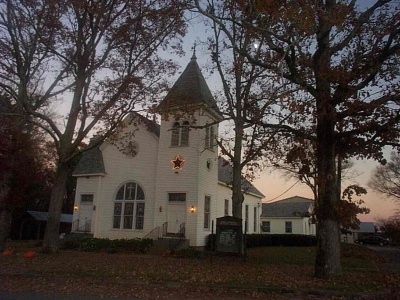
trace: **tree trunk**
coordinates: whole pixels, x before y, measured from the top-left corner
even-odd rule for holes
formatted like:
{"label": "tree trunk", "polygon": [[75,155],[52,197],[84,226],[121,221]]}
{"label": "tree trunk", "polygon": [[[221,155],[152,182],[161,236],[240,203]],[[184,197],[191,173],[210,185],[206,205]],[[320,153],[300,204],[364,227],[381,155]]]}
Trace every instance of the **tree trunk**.
{"label": "tree trunk", "polygon": [[316,277],[321,278],[329,278],[341,274],[340,255],[339,220],[337,211],[338,193],[336,178],[335,153],[334,111],[334,109],[328,101],[321,101],[319,106],[317,130],[317,144],[318,192],[316,213],[318,225],[317,238],[317,248],[315,270]]}
{"label": "tree trunk", "polygon": [[5,209],[1,209],[0,212],[0,252],[3,252],[6,248],[6,242],[10,232],[12,219],[12,212],[9,210]]}
{"label": "tree trunk", "polygon": [[52,189],[51,194],[48,216],[44,238],[44,251],[51,253],[56,252],[59,246],[59,231],[61,212],[66,188],[66,184],[69,171],[68,165],[64,163],[59,163],[57,169],[56,175]]}

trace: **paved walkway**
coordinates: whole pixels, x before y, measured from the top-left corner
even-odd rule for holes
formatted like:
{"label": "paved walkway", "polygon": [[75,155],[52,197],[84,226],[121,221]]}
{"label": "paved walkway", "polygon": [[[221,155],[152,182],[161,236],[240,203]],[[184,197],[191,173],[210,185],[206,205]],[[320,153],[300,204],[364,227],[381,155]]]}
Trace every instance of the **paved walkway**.
{"label": "paved walkway", "polygon": [[108,297],[90,296],[82,294],[72,294],[48,293],[23,292],[13,292],[15,293],[7,292],[0,292],[0,300],[100,300],[98,299],[105,300],[113,300],[117,299],[124,300],[141,300],[138,298],[132,298]]}

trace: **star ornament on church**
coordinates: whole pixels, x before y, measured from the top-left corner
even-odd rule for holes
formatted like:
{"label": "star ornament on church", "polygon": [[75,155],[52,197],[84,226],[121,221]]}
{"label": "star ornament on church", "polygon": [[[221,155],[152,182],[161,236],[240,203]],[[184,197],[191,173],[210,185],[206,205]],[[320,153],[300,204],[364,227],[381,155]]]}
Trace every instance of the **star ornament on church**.
{"label": "star ornament on church", "polygon": [[175,170],[182,170],[183,166],[183,165],[185,162],[185,161],[182,156],[178,155],[176,155],[176,157],[172,160],[171,161],[172,165],[173,165],[172,169]]}

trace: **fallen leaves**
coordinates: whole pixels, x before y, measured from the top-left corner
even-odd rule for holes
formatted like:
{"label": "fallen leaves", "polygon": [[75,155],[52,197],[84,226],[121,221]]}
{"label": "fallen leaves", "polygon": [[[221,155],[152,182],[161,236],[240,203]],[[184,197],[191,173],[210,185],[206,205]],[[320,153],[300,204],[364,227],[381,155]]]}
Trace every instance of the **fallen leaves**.
{"label": "fallen leaves", "polygon": [[[0,289],[6,291],[22,291],[26,290],[45,291],[59,291],[63,293],[80,293],[92,295],[104,295],[104,297],[136,297],[144,299],[215,299],[217,295],[223,299],[263,299],[268,293],[268,298],[283,299],[289,294],[296,293],[303,294],[310,290],[325,291],[333,290],[343,292],[385,291],[389,289],[398,291],[400,287],[400,274],[386,273],[381,270],[358,270],[354,271],[346,270],[342,277],[331,280],[319,280],[314,278],[314,269],[312,264],[272,264],[261,259],[256,255],[268,255],[268,251],[260,251],[260,249],[249,249],[249,257],[245,262],[242,258],[213,256],[212,258],[194,259],[179,258],[172,256],[136,255],[124,253],[108,254],[103,252],[93,253],[74,251],[64,251],[51,255],[36,255],[34,259],[30,259],[27,268],[25,255],[28,249],[22,249],[0,257]],[[358,254],[357,249],[363,249],[359,247],[347,251],[345,256],[352,255],[372,259],[373,253],[366,251]],[[305,247],[303,255],[310,255]],[[279,251],[284,252],[286,247],[280,247]],[[314,299],[322,297],[320,293]],[[307,299],[314,298],[307,294]],[[290,253],[294,253],[292,248]]]}

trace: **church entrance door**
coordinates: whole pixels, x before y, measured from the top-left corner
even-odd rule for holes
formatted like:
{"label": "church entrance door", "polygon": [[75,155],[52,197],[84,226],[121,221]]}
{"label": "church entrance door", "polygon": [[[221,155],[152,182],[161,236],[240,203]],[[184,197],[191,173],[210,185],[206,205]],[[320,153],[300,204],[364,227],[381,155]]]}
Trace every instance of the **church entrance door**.
{"label": "church entrance door", "polygon": [[168,233],[178,233],[180,229],[181,224],[186,222],[186,211],[187,211],[186,207],[186,203],[170,203],[168,206]]}
{"label": "church entrance door", "polygon": [[91,227],[93,211],[93,206],[91,205],[83,204],[80,206],[79,213],[79,224],[77,230],[78,231],[91,232]]}

